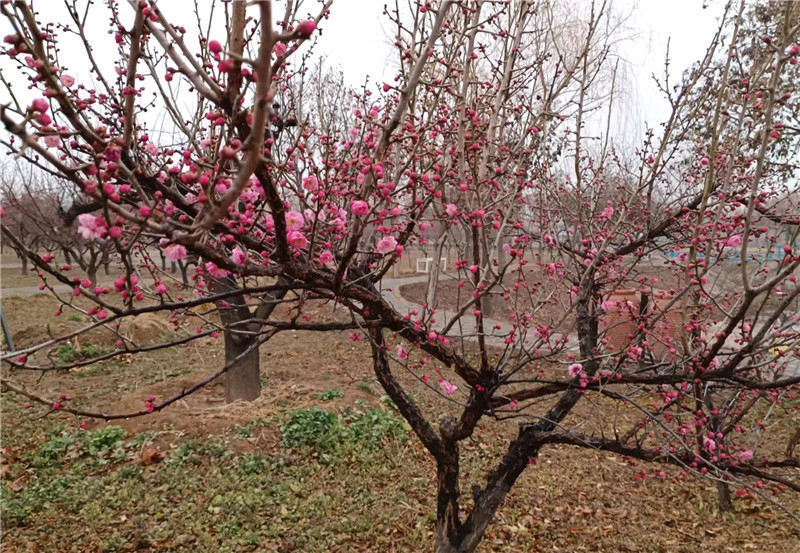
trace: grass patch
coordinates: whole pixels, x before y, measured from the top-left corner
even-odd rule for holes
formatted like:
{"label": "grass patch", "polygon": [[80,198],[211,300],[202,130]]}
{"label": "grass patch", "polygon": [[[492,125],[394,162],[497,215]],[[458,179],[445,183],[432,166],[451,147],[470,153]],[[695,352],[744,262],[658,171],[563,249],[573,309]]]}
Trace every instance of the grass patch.
{"label": "grass patch", "polygon": [[327,460],[340,453],[356,449],[376,451],[386,439],[402,437],[406,431],[406,424],[389,411],[381,408],[368,407],[364,410],[356,408],[346,409],[340,414],[314,407],[292,411],[282,429],[282,446],[292,449],[310,448]]}
{"label": "grass patch", "polygon": [[100,347],[90,344],[77,348],[70,344],[63,344],[56,349],[55,358],[59,365],[70,365],[74,363],[91,359],[110,353],[112,350]]}
{"label": "grass patch", "polygon": [[316,398],[322,401],[330,401],[334,399],[344,397],[344,393],[337,389],[329,389],[316,396]]}

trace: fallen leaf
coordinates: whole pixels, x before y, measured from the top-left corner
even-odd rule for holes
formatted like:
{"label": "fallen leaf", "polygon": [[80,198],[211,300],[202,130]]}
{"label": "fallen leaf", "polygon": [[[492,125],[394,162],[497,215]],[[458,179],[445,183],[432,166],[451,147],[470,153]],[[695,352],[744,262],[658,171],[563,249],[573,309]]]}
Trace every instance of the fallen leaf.
{"label": "fallen leaf", "polygon": [[25,476],[21,476],[15,480],[10,484],[9,483],[9,488],[14,491],[19,491],[25,487]]}
{"label": "fallen leaf", "polygon": [[145,465],[149,465],[157,463],[164,459],[164,453],[152,447],[146,447],[139,457],[139,463]]}

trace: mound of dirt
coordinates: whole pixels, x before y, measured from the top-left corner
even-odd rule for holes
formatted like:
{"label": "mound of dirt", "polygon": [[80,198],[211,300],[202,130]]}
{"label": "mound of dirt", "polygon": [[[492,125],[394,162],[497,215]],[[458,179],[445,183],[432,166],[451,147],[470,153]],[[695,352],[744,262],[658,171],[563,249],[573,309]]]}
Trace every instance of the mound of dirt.
{"label": "mound of dirt", "polygon": [[50,329],[45,325],[35,325],[31,326],[28,326],[16,332],[12,335],[15,348],[18,350],[30,347],[51,339]]}
{"label": "mound of dirt", "polygon": [[129,340],[139,345],[148,345],[157,343],[172,335],[172,325],[164,319],[155,314],[150,313],[146,313],[137,316],[131,319],[127,319],[121,323],[120,330],[120,334]]}

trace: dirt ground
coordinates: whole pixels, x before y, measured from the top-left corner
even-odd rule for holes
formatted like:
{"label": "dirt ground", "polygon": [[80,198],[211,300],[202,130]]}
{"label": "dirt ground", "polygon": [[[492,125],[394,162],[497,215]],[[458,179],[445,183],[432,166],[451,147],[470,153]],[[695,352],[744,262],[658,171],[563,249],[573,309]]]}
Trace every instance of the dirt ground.
{"label": "dirt ground", "polygon": [[[315,452],[290,450],[282,444],[282,426],[295,411],[316,407],[342,415],[353,409],[385,409],[380,388],[372,375],[369,345],[349,339],[347,332],[316,334],[285,331],[261,348],[262,396],[253,403],[226,405],[220,381],[160,412],[145,417],[103,423],[32,407],[16,394],[2,394],[2,452],[3,552],[88,551],[415,551],[432,550],[435,472],[431,460],[411,434],[385,441],[379,451],[343,450],[328,458]],[[566,447],[551,447],[525,472],[498,515],[480,551],[704,552],[711,551],[791,553],[800,541],[800,526],[778,504],[800,513],[800,497],[787,493],[776,495],[777,504],[753,496],[736,501],[736,513],[719,514],[712,484],[683,477],[677,468],[641,465],[604,453]],[[114,412],[139,411],[148,397],[165,398],[209,375],[223,363],[222,338],[202,338],[186,345],[97,363],[69,372],[12,375],[19,382],[47,398],[67,394],[71,406]],[[2,305],[19,348],[78,328],[87,322],[69,311],[55,318],[56,301],[42,294],[28,297],[3,297]],[[517,430],[514,422],[486,422],[462,450],[464,503],[469,507],[470,485],[482,483]],[[111,426],[121,426],[128,441],[115,454],[52,457],[49,443],[95,435]],[[456,410],[408,373],[398,375],[427,414],[435,420]],[[166,320],[150,322],[154,341],[193,331],[196,321],[182,319],[177,331]],[[114,334],[99,332],[77,344],[76,350],[113,347]],[[439,367],[444,378],[453,378],[446,368]],[[408,299],[414,298],[414,290],[402,290]]]}

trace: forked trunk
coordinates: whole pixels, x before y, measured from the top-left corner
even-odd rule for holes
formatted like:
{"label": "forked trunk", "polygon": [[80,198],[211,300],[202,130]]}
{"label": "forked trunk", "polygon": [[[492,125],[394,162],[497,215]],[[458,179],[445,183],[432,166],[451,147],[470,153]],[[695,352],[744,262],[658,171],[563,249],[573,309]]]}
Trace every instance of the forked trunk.
{"label": "forked trunk", "polygon": [[[239,356],[245,355],[229,368],[225,375],[224,381],[226,402],[230,403],[238,400],[251,401],[259,397],[260,393],[260,377],[259,348],[255,347],[250,353],[244,354],[254,344],[255,336],[250,333],[257,329],[246,323],[253,315],[242,296],[236,296],[227,301],[220,301],[218,305],[220,318],[225,328],[224,336],[226,365],[233,363]],[[237,282],[231,276],[215,281],[212,288],[217,293],[237,290]]]}

